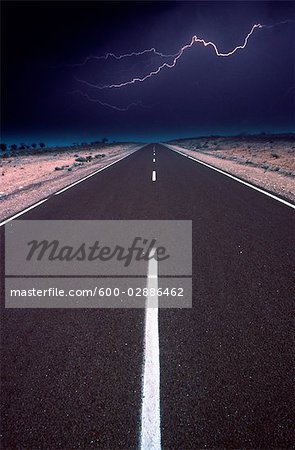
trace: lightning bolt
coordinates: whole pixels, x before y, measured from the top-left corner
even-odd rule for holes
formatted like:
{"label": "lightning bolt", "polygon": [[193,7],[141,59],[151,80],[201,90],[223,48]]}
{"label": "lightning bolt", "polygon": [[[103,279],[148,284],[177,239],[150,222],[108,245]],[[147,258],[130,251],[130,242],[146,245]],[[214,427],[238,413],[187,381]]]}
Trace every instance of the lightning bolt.
{"label": "lightning bolt", "polygon": [[[196,44],[199,43],[206,47],[213,47],[215,54],[219,57],[229,57],[236,53],[239,50],[245,49],[248,43],[249,39],[256,29],[260,29],[265,27],[265,25],[255,24],[246,36],[242,45],[237,46],[229,52],[225,53],[219,51],[215,43],[202,39],[195,35],[192,37],[190,42],[182,47],[173,57],[173,61],[170,63],[165,62],[156,69],[150,72],[142,77],[135,77],[128,81],[116,84],[116,83],[107,85],[107,84],[104,85],[92,83],[82,79],[76,78],[77,81],[90,87],[102,90],[105,89],[122,88],[139,82],[143,82],[159,74],[164,68],[171,69],[175,67],[177,63],[186,51],[191,48]],[[121,55],[122,58],[127,56],[125,55]],[[144,50],[143,52],[137,52],[143,54]],[[128,56],[133,54],[131,52]],[[106,54],[105,58],[108,56]]]}
{"label": "lightning bolt", "polygon": [[97,103],[103,106],[113,109],[117,111],[128,111],[130,108],[140,106],[146,108],[148,107],[144,105],[143,104],[141,100],[131,103],[125,107],[119,107],[115,105],[110,104],[106,102],[104,102],[96,98],[91,97],[86,93],[85,93],[80,90],[76,90],[71,92],[71,94],[77,94],[87,99],[89,102],[93,103]]}
{"label": "lightning bolt", "polygon": [[65,66],[72,67],[80,67],[84,66],[91,61],[95,60],[99,61],[100,60],[106,60],[111,59],[120,60],[128,58],[142,56],[146,54],[150,54],[151,53],[162,58],[165,58],[174,57],[178,54],[165,54],[158,51],[154,48],[150,48],[152,49],[146,49],[142,51],[128,53],[120,55],[119,55],[112,53],[107,53],[106,55],[98,56],[91,55],[86,57],[81,63],[66,64]]}
{"label": "lightning bolt", "polygon": [[[160,64],[156,69],[152,70],[141,77],[134,77],[124,82],[119,83],[107,84],[92,83],[80,78],[76,77],[75,80],[80,83],[88,87],[100,90],[111,89],[118,89],[139,83],[142,83],[151,78],[158,75],[163,69],[173,69],[177,64],[187,50],[191,49],[194,45],[201,44],[202,46],[212,48],[217,57],[225,58],[230,57],[240,50],[244,50],[248,44],[250,37],[254,34],[256,30],[263,29],[269,29],[277,26],[281,24],[291,23],[295,23],[293,19],[289,19],[272,25],[254,24],[245,37],[242,44],[238,45],[228,52],[224,52],[220,51],[215,43],[193,35],[190,41],[182,47],[174,54],[165,54],[153,48],[147,49],[140,51],[127,53],[120,55],[113,53],[108,53],[102,56],[88,56],[85,60],[80,63],[69,65],[72,66],[84,66],[92,60],[107,60],[111,58],[117,60],[128,58],[136,57],[148,54],[152,54],[167,59],[172,58],[171,62],[166,61]],[[80,95],[82,95],[90,101],[100,103],[101,105],[111,107],[119,111],[126,111],[133,106],[138,106],[138,102],[133,103],[124,108],[117,107],[100,101],[97,99],[92,99],[87,95],[79,91]]]}

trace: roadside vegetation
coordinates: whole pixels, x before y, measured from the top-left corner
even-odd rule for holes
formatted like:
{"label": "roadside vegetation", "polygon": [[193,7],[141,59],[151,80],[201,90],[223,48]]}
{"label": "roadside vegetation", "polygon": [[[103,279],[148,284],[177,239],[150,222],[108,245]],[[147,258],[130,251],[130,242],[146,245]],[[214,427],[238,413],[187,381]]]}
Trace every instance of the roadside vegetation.
{"label": "roadside vegetation", "polygon": [[80,149],[86,150],[91,147],[100,148],[107,146],[113,146],[119,144],[115,142],[109,143],[107,138],[103,138],[102,140],[90,142],[83,142],[79,143],[75,142],[71,145],[65,146],[47,146],[44,142],[28,144],[26,143],[14,144],[8,145],[5,143],[0,143],[0,157],[5,159],[13,156],[30,155],[44,154],[44,152],[59,152]]}
{"label": "roadside vegetation", "polygon": [[179,146],[190,151],[209,156],[225,160],[232,161],[238,164],[262,169],[266,171],[276,172],[283,175],[295,177],[295,134],[270,134],[262,133],[257,135],[221,136],[211,136],[194,138],[180,139],[169,141],[170,144]]}

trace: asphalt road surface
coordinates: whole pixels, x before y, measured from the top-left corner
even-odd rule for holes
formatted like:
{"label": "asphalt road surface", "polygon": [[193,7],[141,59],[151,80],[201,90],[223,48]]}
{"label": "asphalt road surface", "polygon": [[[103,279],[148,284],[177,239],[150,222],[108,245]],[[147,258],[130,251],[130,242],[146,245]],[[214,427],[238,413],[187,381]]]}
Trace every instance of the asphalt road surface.
{"label": "asphalt road surface", "polygon": [[[188,219],[193,221],[193,309],[159,310],[160,391],[161,441],[162,449],[245,448],[291,448],[293,442],[292,353],[294,349],[292,315],[292,270],[294,266],[294,211],[289,207],[211,169],[190,160],[160,145],[155,145],[157,161],[153,162],[153,145],[148,145],[127,158],[24,214],[20,219],[69,219],[73,220],[124,219]],[[2,308],[2,449],[98,449],[136,448],[140,446],[145,309],[83,310],[6,309]],[[4,259],[2,254],[2,278],[4,274]],[[157,181],[151,181],[154,169]]]}

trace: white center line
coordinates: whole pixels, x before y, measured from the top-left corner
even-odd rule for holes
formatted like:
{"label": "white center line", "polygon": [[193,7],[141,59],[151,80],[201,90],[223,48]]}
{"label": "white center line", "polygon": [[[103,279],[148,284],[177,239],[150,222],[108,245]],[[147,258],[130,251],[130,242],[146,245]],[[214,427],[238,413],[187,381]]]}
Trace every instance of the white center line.
{"label": "white center line", "polygon": [[156,172],[157,171],[153,170],[152,175],[152,181],[155,182],[156,180]]}
{"label": "white center line", "polygon": [[[145,323],[145,343],[144,354],[143,377],[142,402],[141,429],[141,441],[140,446],[141,450],[161,450],[161,444],[160,409],[160,364],[159,341],[158,314],[158,295],[152,296],[148,295],[146,300]],[[158,263],[156,259],[152,258],[149,262],[148,269],[148,278],[147,283],[148,293],[153,288],[157,293],[158,285]],[[154,248],[151,252],[155,252]]]}
{"label": "white center line", "polygon": [[155,163],[155,158],[153,158],[153,163]]}

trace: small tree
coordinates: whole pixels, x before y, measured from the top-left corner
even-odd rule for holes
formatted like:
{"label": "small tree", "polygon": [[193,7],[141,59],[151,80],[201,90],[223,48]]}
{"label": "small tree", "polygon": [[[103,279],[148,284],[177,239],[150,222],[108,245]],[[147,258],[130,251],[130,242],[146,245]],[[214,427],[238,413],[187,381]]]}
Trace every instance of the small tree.
{"label": "small tree", "polygon": [[16,144],[12,144],[11,146],[10,144],[10,148],[12,151],[16,151],[18,147],[17,146]]}
{"label": "small tree", "polygon": [[3,143],[0,144],[1,151],[5,152],[7,148],[7,145]]}
{"label": "small tree", "polygon": [[45,148],[46,146],[46,144],[42,142],[40,143],[39,144],[40,148]]}
{"label": "small tree", "polygon": [[36,149],[37,145],[38,144],[34,143],[30,145],[32,146],[31,147],[34,149]]}
{"label": "small tree", "polygon": [[26,145],[23,143],[21,143],[19,148],[21,149],[19,150],[25,150],[26,149]]}

